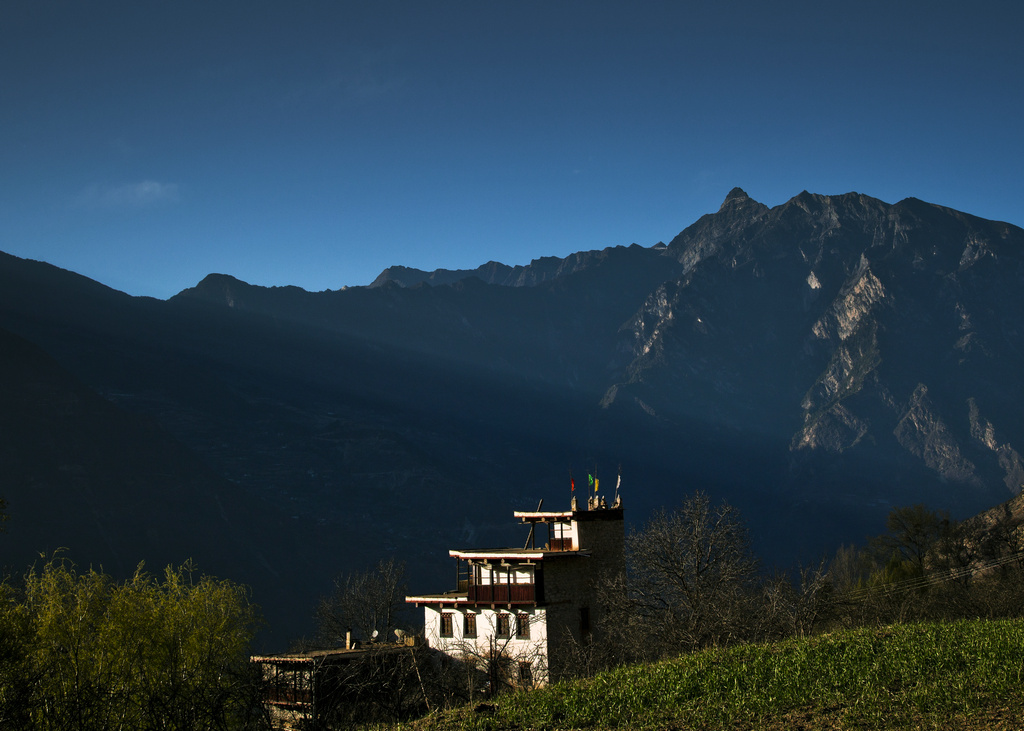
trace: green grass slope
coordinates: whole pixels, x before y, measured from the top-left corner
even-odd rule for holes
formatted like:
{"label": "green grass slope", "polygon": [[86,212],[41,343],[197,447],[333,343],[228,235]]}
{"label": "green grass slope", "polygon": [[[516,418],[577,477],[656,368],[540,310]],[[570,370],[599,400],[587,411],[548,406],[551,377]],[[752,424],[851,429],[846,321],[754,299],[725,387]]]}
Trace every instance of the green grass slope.
{"label": "green grass slope", "polygon": [[462,708],[434,715],[409,726],[420,731],[431,729],[898,729],[1006,729],[1023,727],[1024,620],[914,624],[852,630],[773,644],[709,650],[647,666],[624,667],[584,680],[562,683],[536,691],[505,696],[486,709]]}

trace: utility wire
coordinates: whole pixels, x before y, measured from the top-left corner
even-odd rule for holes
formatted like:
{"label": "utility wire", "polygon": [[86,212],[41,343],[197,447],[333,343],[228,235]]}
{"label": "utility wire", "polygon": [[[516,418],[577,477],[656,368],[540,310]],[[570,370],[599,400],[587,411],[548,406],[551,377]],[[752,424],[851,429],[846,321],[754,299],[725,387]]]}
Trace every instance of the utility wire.
{"label": "utility wire", "polygon": [[854,600],[859,600],[879,591],[908,591],[938,585],[945,582],[952,581],[990,569],[1018,561],[1024,560],[1024,552],[1018,552],[986,562],[980,565],[974,565],[951,570],[947,573],[935,574],[930,574],[894,582],[877,584],[872,586],[861,587],[845,593],[844,597]]}

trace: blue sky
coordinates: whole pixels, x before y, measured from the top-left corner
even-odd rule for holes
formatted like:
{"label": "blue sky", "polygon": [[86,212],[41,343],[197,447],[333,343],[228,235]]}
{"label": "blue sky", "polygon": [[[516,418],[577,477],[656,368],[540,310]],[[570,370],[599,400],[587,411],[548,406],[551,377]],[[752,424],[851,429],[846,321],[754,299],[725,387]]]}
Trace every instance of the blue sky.
{"label": "blue sky", "polygon": [[515,266],[539,257],[621,244],[665,242],[704,213],[715,211],[734,185],[772,206],[805,190],[826,195],[857,191],[892,203],[909,196],[1024,226],[1024,42],[1024,4],[1014,0],[846,2],[719,0],[712,2],[494,1],[418,2],[65,2],[6,0],[0,9],[0,250],[68,268],[131,294],[166,298],[217,271],[260,285],[296,285],[312,291],[367,284],[386,266],[397,264],[422,268],[471,268],[493,259]]}

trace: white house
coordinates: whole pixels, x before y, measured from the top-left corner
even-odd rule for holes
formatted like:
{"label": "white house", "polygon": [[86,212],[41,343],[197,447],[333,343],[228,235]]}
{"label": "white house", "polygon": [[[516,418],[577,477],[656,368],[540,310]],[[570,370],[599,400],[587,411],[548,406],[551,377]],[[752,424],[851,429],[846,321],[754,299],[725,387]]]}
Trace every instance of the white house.
{"label": "white house", "polygon": [[506,679],[518,686],[542,685],[567,673],[567,644],[592,642],[601,616],[595,589],[602,578],[616,576],[624,570],[624,532],[623,509],[619,499],[609,508],[595,498],[588,510],[577,510],[575,497],[571,510],[562,512],[515,512],[513,516],[531,528],[524,548],[467,549],[448,552],[458,563],[458,588],[450,592],[406,597],[406,601],[424,609],[425,637],[431,648],[493,670],[495,659],[502,659],[507,670]]}

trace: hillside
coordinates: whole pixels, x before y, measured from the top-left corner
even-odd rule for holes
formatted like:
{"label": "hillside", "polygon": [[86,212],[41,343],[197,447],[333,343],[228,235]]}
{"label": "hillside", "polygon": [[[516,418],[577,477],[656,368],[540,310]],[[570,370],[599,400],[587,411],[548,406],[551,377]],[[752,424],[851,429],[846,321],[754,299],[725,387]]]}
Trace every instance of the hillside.
{"label": "hillside", "polygon": [[[414,591],[448,582],[448,548],[515,543],[504,519],[509,510],[567,503],[569,474],[621,475],[628,519],[635,522],[699,487],[738,506],[749,522],[757,551],[768,565],[792,565],[879,532],[890,506],[921,502],[963,518],[1014,497],[1024,482],[1024,401],[1019,313],[1024,311],[1024,230],[912,199],[890,204],[856,193],[832,196],[803,193],[771,209],[735,188],[720,207],[687,227],[667,245],[609,247],[515,267],[493,263],[459,272],[389,268],[372,286],[320,292],[252,286],[226,274],[212,274],[168,301],[134,298],[52,265],[0,255],[0,328],[29,343],[127,425],[115,428],[110,421],[63,421],[62,412],[23,405],[8,412],[8,428],[31,442],[66,428],[107,444],[86,467],[96,504],[125,505],[116,472],[123,454],[165,449],[118,442],[117,431],[177,450],[167,478],[132,477],[166,498],[180,494],[181,513],[148,501],[153,532],[169,536],[189,522],[202,537],[154,551],[131,512],[114,512],[104,527],[122,567],[169,553],[253,584],[256,600],[281,620],[277,643],[309,631],[312,607],[338,572],[363,568],[390,554],[408,560]],[[3,561],[16,564],[51,545],[68,545],[83,557],[112,556],[106,539],[71,531],[42,540],[62,501],[19,512],[15,497],[41,494],[31,479],[37,469],[8,454],[12,524],[22,520],[24,538],[0,542]],[[245,540],[229,538],[209,497],[229,495],[249,513],[225,512]],[[85,495],[79,476],[50,470],[63,495]],[[7,387],[20,394],[32,366],[13,371]],[[32,442],[18,452],[42,454]]]}
{"label": "hillside", "polygon": [[849,630],[818,637],[791,640],[764,646],[742,646],[721,650],[708,650],[651,665],[622,667],[585,680],[561,683],[539,690],[502,696],[489,706],[467,706],[403,726],[412,729],[612,729],[803,729],[807,731],[922,728],[1003,731],[1019,728],[1024,716],[1016,675],[1024,657],[1024,624],[1019,620],[976,620],[944,624],[895,625],[890,627]]}
{"label": "hillside", "polygon": [[[259,587],[269,580],[286,587],[291,580],[255,537],[274,530],[278,522],[270,512],[252,505],[242,489],[222,477],[159,426],[154,418],[127,411],[104,399],[73,377],[36,346],[0,329],[0,464],[4,465],[0,491],[7,504],[8,521],[0,541],[4,572],[17,577],[30,566],[55,555],[120,576],[130,576],[141,561],[153,572],[194,557],[199,570]],[[290,620],[269,606],[267,620],[286,623]]]}

